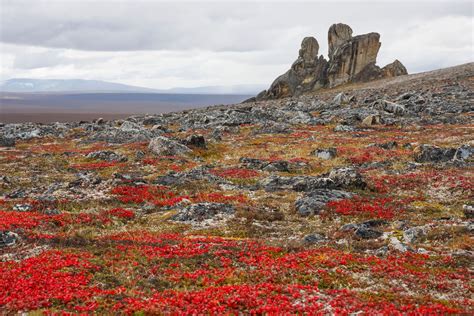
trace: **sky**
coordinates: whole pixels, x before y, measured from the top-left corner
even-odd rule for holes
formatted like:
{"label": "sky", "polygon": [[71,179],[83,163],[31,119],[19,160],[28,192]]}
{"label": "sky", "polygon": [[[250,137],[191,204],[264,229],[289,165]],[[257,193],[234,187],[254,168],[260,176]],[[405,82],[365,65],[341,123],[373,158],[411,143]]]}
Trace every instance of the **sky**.
{"label": "sky", "polygon": [[286,71],[297,57],[301,40],[306,36],[313,36],[319,41],[320,53],[327,58],[327,32],[332,23],[345,23],[351,26],[355,35],[371,32],[380,32],[382,44],[376,64],[383,66],[398,58],[412,74],[474,61],[474,25],[473,12],[474,2],[457,0],[435,1],[279,1],[222,1],[215,2],[193,1],[93,0],[48,0],[0,0],[0,80],[15,78],[58,79],[87,79],[102,80],[159,89],[223,85],[256,84],[270,85],[274,78]]}

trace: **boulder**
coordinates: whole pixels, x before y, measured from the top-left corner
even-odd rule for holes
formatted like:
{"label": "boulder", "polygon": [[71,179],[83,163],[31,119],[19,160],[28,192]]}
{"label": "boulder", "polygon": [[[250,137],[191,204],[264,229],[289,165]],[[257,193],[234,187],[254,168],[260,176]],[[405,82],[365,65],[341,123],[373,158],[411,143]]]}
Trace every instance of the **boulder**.
{"label": "boulder", "polygon": [[403,233],[403,237],[405,242],[409,243],[413,243],[419,240],[426,235],[425,229],[422,227],[414,227],[406,229]]}
{"label": "boulder", "polygon": [[326,242],[327,240],[327,238],[323,235],[319,233],[312,233],[314,234],[310,234],[306,235],[303,239],[303,242],[308,245],[316,244]]}
{"label": "boulder", "polygon": [[395,61],[389,64],[382,68],[383,77],[389,78],[408,74],[407,70],[403,64],[398,60],[395,60]]}
{"label": "boulder", "polygon": [[425,144],[419,146],[414,149],[414,160],[421,163],[430,162],[446,162],[451,160],[455,157],[456,149],[452,148],[443,148],[436,146]]}
{"label": "boulder", "polygon": [[313,155],[321,159],[326,160],[334,159],[337,155],[337,149],[335,148],[319,148],[321,149],[317,149],[310,153]]}
{"label": "boulder", "polygon": [[370,220],[360,223],[353,223],[344,225],[339,229],[342,231],[349,232],[353,232],[356,237],[364,239],[375,239],[380,237],[384,234],[380,231],[375,229],[376,228],[387,224],[387,222],[383,220]]}
{"label": "boulder", "polygon": [[295,207],[299,215],[302,216],[318,215],[325,207],[328,202],[333,201],[350,198],[354,195],[350,193],[345,191],[338,190],[318,189],[304,195],[304,196],[296,200]]}
{"label": "boulder", "polygon": [[9,231],[0,231],[0,248],[10,247],[16,244],[19,240],[19,235],[13,232]]}
{"label": "boulder", "polygon": [[163,155],[168,156],[178,156],[190,153],[191,149],[184,145],[163,136],[159,136],[152,139],[149,144],[148,149],[154,154],[159,156]]}
{"label": "boulder", "polygon": [[186,138],[185,143],[186,145],[199,148],[206,148],[206,143],[205,138],[201,135],[190,135],[190,136]]}
{"label": "boulder", "polygon": [[457,149],[454,156],[454,160],[460,161],[464,161],[473,162],[474,152],[474,146],[468,145],[463,145],[458,148]]}
{"label": "boulder", "polygon": [[342,168],[332,169],[328,176],[334,183],[336,187],[341,188],[351,188],[364,189],[367,185],[365,181],[359,171],[354,168],[350,167],[346,167]]}
{"label": "boulder", "polygon": [[15,143],[15,139],[12,137],[7,137],[3,135],[0,135],[0,147],[14,147],[16,142]]}
{"label": "boulder", "polygon": [[381,123],[381,119],[379,115],[369,115],[363,119],[361,124],[364,126],[368,127],[376,125],[378,125]]}
{"label": "boulder", "polygon": [[383,110],[389,113],[391,113],[398,116],[402,116],[406,111],[404,106],[397,103],[385,100],[383,100],[375,102],[374,107],[379,108],[377,109]]}

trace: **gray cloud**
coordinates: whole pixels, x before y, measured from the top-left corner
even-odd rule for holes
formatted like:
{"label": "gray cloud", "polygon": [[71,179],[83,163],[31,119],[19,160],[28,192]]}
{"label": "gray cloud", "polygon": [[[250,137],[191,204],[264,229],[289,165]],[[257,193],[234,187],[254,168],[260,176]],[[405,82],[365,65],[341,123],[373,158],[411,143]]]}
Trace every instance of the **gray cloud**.
{"label": "gray cloud", "polygon": [[173,2],[129,1],[32,1],[16,0],[2,2],[2,41],[7,43],[59,48],[99,51],[200,49],[218,51],[249,51],[266,49],[276,47],[289,39],[298,38],[304,34],[316,34],[321,42],[325,42],[326,32],[331,24],[339,21],[348,22],[359,32],[382,31],[400,27],[398,25],[422,18],[427,19],[442,15],[465,15],[472,16],[472,5],[468,2],[451,2],[388,2],[384,3],[344,2],[283,3],[215,2],[189,3]]}
{"label": "gray cloud", "polygon": [[63,0],[0,0],[0,77],[4,79],[12,77],[97,79],[160,88],[249,83],[270,83],[278,75],[284,72],[296,58],[301,39],[306,36],[316,36],[320,45],[320,54],[327,56],[327,30],[332,23],[341,22],[351,25],[356,35],[377,30],[381,35],[382,45],[377,63],[382,66],[398,58],[405,64],[410,72],[423,71],[473,61],[473,7],[470,1],[442,1],[392,2],[388,1],[274,2],[173,2],[110,0],[93,1]]}

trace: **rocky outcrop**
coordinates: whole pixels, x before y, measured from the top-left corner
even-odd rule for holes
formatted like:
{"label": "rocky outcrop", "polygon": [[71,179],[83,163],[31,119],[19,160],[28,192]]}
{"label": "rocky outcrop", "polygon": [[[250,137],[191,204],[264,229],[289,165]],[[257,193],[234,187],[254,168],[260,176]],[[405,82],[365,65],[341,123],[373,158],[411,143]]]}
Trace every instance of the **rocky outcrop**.
{"label": "rocky outcrop", "polygon": [[264,98],[279,98],[298,94],[302,92],[309,91],[315,88],[324,86],[326,78],[327,62],[322,55],[318,58],[319,45],[317,41],[314,37],[307,37],[303,39],[298,59],[293,63],[290,69],[284,74],[278,77],[272,84],[270,89],[261,96]]}
{"label": "rocky outcrop", "polygon": [[379,34],[374,32],[352,37],[353,30],[346,24],[339,23],[331,26],[328,32],[328,52],[329,62],[322,55],[318,57],[319,45],[315,37],[307,37],[303,39],[298,58],[287,72],[276,79],[268,90],[263,91],[249,101],[254,100],[274,99],[297,95],[327,87],[333,87],[350,82],[363,82],[386,77],[391,77],[408,74],[406,68],[397,60],[383,68],[376,66],[376,58],[381,45]]}

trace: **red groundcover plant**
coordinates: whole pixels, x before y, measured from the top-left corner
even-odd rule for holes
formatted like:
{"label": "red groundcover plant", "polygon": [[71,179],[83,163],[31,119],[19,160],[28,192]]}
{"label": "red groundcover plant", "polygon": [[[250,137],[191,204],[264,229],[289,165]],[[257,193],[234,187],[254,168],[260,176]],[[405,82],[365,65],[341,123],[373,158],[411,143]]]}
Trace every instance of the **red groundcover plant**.
{"label": "red groundcover plant", "polygon": [[[51,250],[21,261],[0,262],[0,312],[8,313],[37,310],[48,311],[112,313],[181,314],[185,315],[208,314],[329,314],[346,315],[353,313],[391,315],[420,314],[429,315],[468,312],[472,306],[468,301],[451,300],[445,305],[433,300],[428,293],[434,289],[442,289],[446,295],[468,290],[469,271],[455,267],[455,261],[450,258],[407,253],[385,258],[350,253],[330,248],[310,249],[291,252],[253,240],[238,240],[215,237],[188,237],[177,234],[158,234],[137,231],[104,236],[94,241],[97,245],[96,253],[73,250]],[[393,292],[384,297],[382,291],[375,296],[368,289],[361,292],[350,289],[367,287],[363,281],[352,278],[353,273],[364,274]],[[427,293],[425,297],[412,298],[409,293],[414,290]],[[109,278],[116,281],[106,283]]]}

